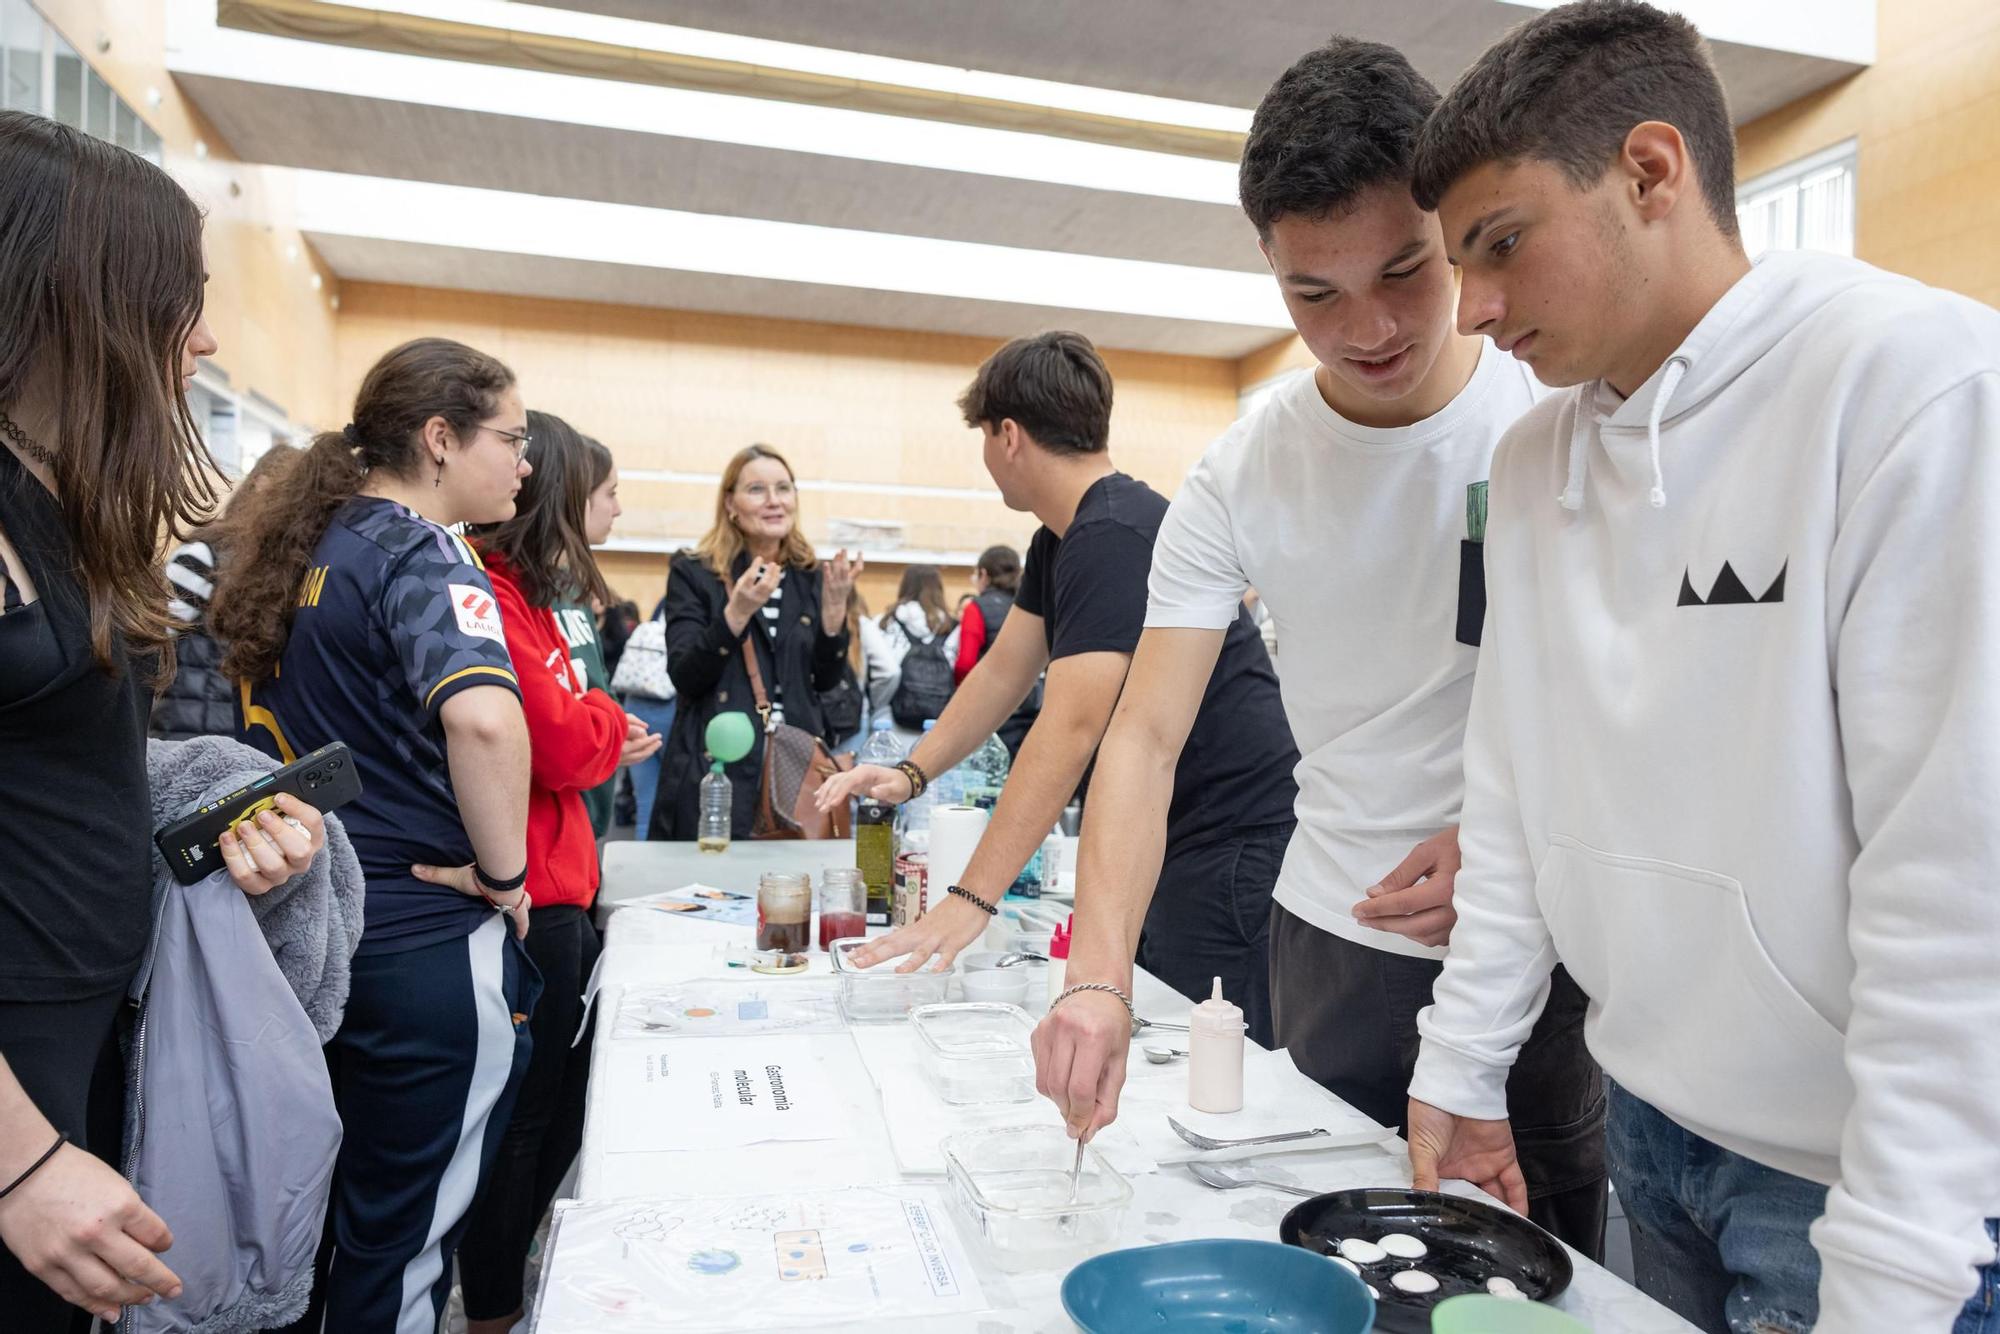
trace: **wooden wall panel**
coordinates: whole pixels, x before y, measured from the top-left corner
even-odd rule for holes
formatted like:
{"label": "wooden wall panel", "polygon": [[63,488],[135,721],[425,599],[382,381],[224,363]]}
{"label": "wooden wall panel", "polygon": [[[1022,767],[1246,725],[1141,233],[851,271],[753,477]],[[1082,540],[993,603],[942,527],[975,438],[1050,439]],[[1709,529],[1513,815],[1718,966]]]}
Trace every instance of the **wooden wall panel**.
{"label": "wooden wall panel", "polygon": [[1870,69],[1761,118],[1739,130],[1739,178],[1748,179],[1853,137],[1857,142],[1856,254],[1871,263],[2000,305],[2000,262],[1987,231],[2000,203],[2000,8],[1985,0],[1924,0],[1878,6],[1878,60]]}
{"label": "wooden wall panel", "polygon": [[[562,415],[612,448],[624,473],[620,538],[687,540],[704,531],[715,502],[711,483],[644,479],[645,472],[716,474],[738,447],[759,440],[785,452],[802,481],[860,484],[862,491],[806,491],[801,511],[807,534],[822,545],[833,517],[904,521],[908,547],[971,553],[997,541],[1023,548],[1035,525],[1032,517],[1007,511],[983,469],[976,433],[963,424],[954,402],[998,340],[356,283],[344,287],[333,380],[344,405],[375,358],[400,341],[426,333],[456,337],[502,357],[517,371],[529,405]],[[1116,380],[1111,449],[1120,466],[1170,496],[1193,461],[1235,416],[1237,373],[1234,361],[1107,350],[1103,354]],[[665,555],[618,553],[605,563],[620,591],[650,610],[665,574]],[[879,610],[892,594],[901,569],[884,565],[864,576],[864,593]],[[898,491],[910,485],[977,491],[974,497]],[[965,588],[962,568],[951,577],[954,595]]]}

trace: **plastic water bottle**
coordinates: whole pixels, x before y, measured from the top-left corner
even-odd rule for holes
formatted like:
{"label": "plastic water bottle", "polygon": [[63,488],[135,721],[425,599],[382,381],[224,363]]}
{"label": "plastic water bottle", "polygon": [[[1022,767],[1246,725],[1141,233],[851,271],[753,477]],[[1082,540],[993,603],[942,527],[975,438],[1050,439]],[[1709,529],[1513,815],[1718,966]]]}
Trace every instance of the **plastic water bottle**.
{"label": "plastic water bottle", "polygon": [[[961,764],[933,777],[926,795],[932,805],[947,806],[965,804],[963,761]],[[927,735],[935,728],[935,720],[927,720],[923,725],[923,732]],[[927,813],[925,823],[927,829],[928,823]]]}
{"label": "plastic water bottle", "polygon": [[[898,846],[907,851],[927,851],[931,812],[938,805],[956,804],[956,800],[947,800],[944,794],[949,788],[949,774],[936,776],[926,791],[900,806],[897,815]],[[926,720],[922,730],[927,736],[934,728],[934,720]]]}
{"label": "plastic water bottle", "polygon": [[[855,825],[856,862],[866,886],[866,912],[871,922],[887,925],[889,920],[894,890],[895,868],[894,807],[864,797],[857,802]],[[879,717],[858,756],[858,764],[892,767],[906,756],[903,747],[892,730],[892,719]]]}
{"label": "plastic water bottle", "polygon": [[699,819],[697,845],[702,853],[720,853],[730,846],[733,806],[732,786],[721,761],[715,761],[710,773],[704,776],[699,786]]}
{"label": "plastic water bottle", "polygon": [[966,803],[992,809],[996,804],[1011,767],[1011,758],[1004,743],[995,735],[990,735],[957,769],[962,800]]}

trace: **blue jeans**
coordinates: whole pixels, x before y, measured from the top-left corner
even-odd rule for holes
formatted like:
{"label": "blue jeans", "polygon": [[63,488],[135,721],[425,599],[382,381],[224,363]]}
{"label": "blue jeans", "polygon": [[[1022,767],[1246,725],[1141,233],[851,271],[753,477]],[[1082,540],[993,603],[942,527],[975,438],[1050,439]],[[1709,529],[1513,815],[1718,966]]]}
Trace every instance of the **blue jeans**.
{"label": "blue jeans", "polygon": [[[1808,1237],[1808,1226],[1824,1212],[1827,1187],[1762,1165],[1695,1135],[1609,1080],[1608,1146],[1612,1179],[1629,1221],[1636,1282],[1641,1290],[1709,1334],[1805,1334],[1816,1323],[1820,1260]],[[2000,1334],[2000,1262],[1982,1266],[1980,1290],[1968,1301],[1949,1334]],[[2000,1221],[1987,1220],[1987,1229],[2000,1247]]]}
{"label": "blue jeans", "polygon": [[[636,807],[635,840],[647,841],[650,821],[664,764],[665,746],[648,760],[630,767]],[[643,719],[654,733],[664,738],[670,734],[677,707],[677,700],[661,700],[635,695],[626,698],[624,705],[628,712]]]}

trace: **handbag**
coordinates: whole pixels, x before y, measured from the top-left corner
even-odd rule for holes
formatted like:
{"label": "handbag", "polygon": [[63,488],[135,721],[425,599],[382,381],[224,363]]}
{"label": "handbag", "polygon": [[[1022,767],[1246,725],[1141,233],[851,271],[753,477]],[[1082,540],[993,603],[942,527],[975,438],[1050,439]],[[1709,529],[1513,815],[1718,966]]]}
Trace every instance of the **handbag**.
{"label": "handbag", "polygon": [[613,695],[634,695],[657,700],[672,700],[677,693],[668,672],[664,620],[654,619],[635,627],[628,638],[610,684]]}
{"label": "handbag", "polygon": [[763,724],[765,744],[751,838],[756,839],[843,839],[850,835],[849,813],[844,803],[834,811],[820,812],[814,803],[820,786],[835,775],[854,766],[852,754],[833,756],[819,737],[800,728],[774,720],[754,646],[746,636],[741,643],[757,712]]}

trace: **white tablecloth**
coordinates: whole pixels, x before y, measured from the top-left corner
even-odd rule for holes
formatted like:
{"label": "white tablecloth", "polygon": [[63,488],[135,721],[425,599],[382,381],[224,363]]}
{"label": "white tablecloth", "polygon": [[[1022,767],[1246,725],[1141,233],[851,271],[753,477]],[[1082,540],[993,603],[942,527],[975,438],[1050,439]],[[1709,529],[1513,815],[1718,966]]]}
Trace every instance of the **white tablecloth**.
{"label": "white tablecloth", "polygon": [[[837,1138],[700,1152],[612,1152],[608,1146],[632,1140],[621,1119],[643,1114],[605,1095],[610,1082],[595,1076],[579,1169],[577,1198],[596,1201],[616,1198],[771,1194],[902,1182],[879,1094],[851,1032],[804,1035],[830,1088]],[[1254,1188],[1223,1192],[1201,1185],[1178,1163],[1130,1176],[1134,1196],[1119,1244],[1130,1246],[1211,1236],[1275,1240],[1278,1221],[1299,1199],[1286,1193]],[[607,848],[603,902],[608,905],[696,881],[729,889],[754,889],[758,868],[813,870],[851,862],[850,844],[740,843],[721,856],[698,854],[691,844],[615,843]],[[600,986],[609,989],[744,974],[727,966],[728,951],[748,945],[749,929],[637,910],[609,913]],[[1070,1334],[1074,1329],[1059,1303],[1060,1272],[1004,1276],[981,1267],[980,1280],[997,1310],[919,1323],[870,1321],[870,1330],[964,1331],[968,1334]],[[1402,1141],[1390,1137],[1381,1144],[1261,1157],[1255,1175],[1319,1190],[1410,1184]],[[1688,1334],[1692,1327],[1599,1266],[1572,1252],[1576,1279],[1556,1304],[1601,1334]],[[1152,1018],[1184,1020],[1188,1002],[1143,973],[1137,983],[1139,1012]],[[1303,1127],[1325,1113],[1327,1094],[1299,1078],[1290,1095]],[[611,1036],[612,1006],[599,1006],[594,1075],[623,1054]],[[813,953],[811,975],[825,975],[825,955]],[[1183,1065],[1151,1077],[1184,1079]],[[1459,1194],[1478,1194],[1465,1183],[1449,1183]]]}

